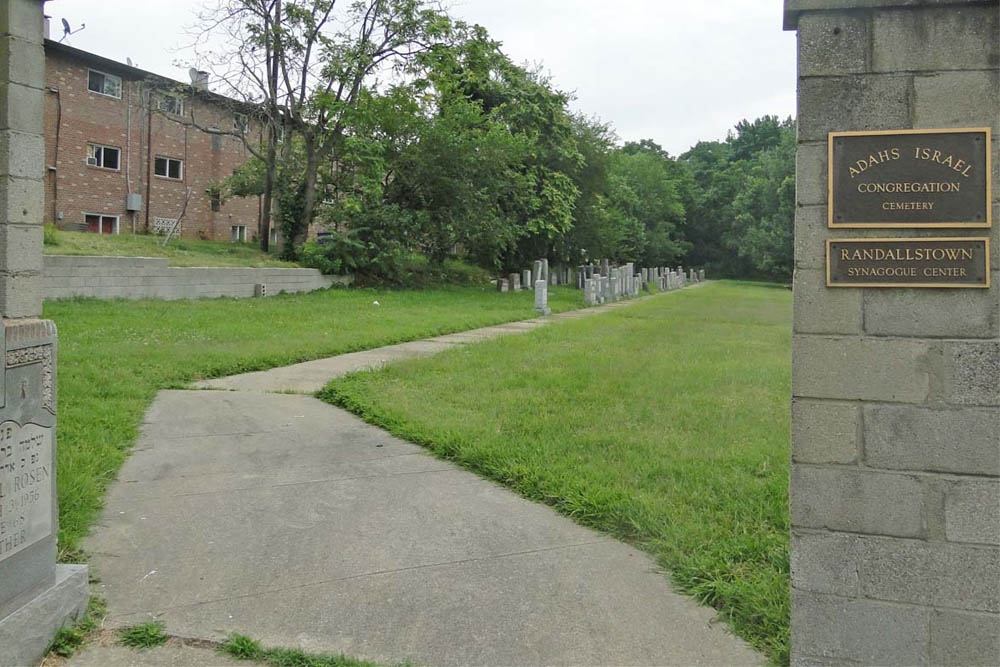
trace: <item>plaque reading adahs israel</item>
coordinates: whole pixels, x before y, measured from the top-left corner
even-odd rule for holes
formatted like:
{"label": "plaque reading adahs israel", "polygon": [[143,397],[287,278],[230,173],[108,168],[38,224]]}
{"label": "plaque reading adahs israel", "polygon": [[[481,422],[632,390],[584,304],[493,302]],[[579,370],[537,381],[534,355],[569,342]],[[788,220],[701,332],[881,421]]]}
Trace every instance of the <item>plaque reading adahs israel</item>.
{"label": "plaque reading adahs israel", "polygon": [[838,239],[827,239],[827,285],[831,287],[866,287],[989,288],[989,238],[956,238]]}
{"label": "plaque reading adahs israel", "polygon": [[902,228],[909,227],[989,227],[991,223],[990,192],[990,128],[976,129],[948,129],[863,132],[831,132],[828,137],[828,224],[830,228],[845,227],[857,228],[872,227]]}

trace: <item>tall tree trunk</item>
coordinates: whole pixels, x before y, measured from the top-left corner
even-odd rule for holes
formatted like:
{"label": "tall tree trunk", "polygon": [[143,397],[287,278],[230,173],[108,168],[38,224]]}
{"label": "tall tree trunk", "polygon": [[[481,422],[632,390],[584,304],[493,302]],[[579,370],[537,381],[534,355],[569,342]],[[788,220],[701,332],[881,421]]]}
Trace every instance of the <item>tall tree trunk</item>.
{"label": "tall tree trunk", "polygon": [[265,167],[265,178],[261,218],[259,224],[260,245],[261,249],[265,253],[269,251],[270,230],[272,205],[276,166],[276,148],[273,128],[268,128],[268,149]]}
{"label": "tall tree trunk", "polygon": [[307,236],[310,223],[312,222],[316,199],[316,188],[318,169],[320,159],[314,139],[307,137],[305,143],[306,160],[304,172],[304,184],[302,217],[300,221],[298,237],[296,239],[296,244],[304,242]]}

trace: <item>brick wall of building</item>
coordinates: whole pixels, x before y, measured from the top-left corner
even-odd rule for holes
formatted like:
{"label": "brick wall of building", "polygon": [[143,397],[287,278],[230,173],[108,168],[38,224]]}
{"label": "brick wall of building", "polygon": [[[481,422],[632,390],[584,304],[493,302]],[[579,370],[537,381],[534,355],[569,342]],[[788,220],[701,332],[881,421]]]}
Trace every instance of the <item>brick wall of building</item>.
{"label": "brick wall of building", "polygon": [[[183,115],[175,115],[152,109],[168,80],[47,41],[46,46],[46,76],[45,133],[46,151],[45,218],[66,229],[84,225],[87,213],[118,217],[120,233],[153,231],[158,218],[177,219],[182,212],[189,187],[191,192],[181,230],[182,237],[229,241],[233,225],[244,225],[248,242],[256,237],[259,208],[258,198],[231,198],[214,210],[208,190],[251,157],[239,136],[213,135],[195,127],[216,127],[227,132],[233,129],[233,108],[219,97],[197,93],[189,86],[175,84],[183,93]],[[100,94],[87,89],[90,69],[122,77],[121,98]],[[119,169],[115,170],[87,165],[88,144],[100,144],[120,149]],[[173,179],[155,175],[154,166],[157,156],[183,160],[182,178]],[[125,206],[129,192],[142,195],[142,207],[133,214]]]}

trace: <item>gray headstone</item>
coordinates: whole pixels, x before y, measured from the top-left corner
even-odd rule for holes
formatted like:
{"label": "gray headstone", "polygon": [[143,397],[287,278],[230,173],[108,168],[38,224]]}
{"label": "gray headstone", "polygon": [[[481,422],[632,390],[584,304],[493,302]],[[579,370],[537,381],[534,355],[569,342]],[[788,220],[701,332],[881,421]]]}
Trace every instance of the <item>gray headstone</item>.
{"label": "gray headstone", "polygon": [[532,276],[532,270],[522,270],[521,284],[524,289],[528,289],[529,287],[533,285]]}
{"label": "gray headstone", "polygon": [[548,286],[545,280],[535,280],[535,311],[543,315],[547,315],[551,314],[551,311],[547,304],[547,292]]}
{"label": "gray headstone", "polygon": [[535,279],[542,279],[548,282],[550,273],[548,258],[541,258],[541,274]]}
{"label": "gray headstone", "polygon": [[507,279],[497,279],[497,287],[499,292],[504,293],[509,291],[509,283]]}
{"label": "gray headstone", "polygon": [[511,291],[519,291],[521,288],[520,278],[520,274],[516,273],[510,273],[508,276],[508,280],[509,286]]}

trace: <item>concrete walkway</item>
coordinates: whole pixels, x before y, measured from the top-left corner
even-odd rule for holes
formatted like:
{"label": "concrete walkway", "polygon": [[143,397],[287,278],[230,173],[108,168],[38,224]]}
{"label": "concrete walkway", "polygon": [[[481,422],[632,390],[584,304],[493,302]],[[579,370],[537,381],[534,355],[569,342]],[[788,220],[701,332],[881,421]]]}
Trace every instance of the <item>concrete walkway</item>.
{"label": "concrete walkway", "polygon": [[[479,339],[540,326],[535,321],[451,335],[451,341],[400,346],[299,365],[301,375],[284,368],[204,384],[243,391],[162,391],[151,406],[136,447],[110,491],[101,521],[85,544],[100,582],[94,589],[108,601],[110,628],[160,618],[171,635],[219,641],[232,632],[250,635],[267,645],[346,654],[377,661],[440,665],[643,665],[762,664],[765,660],[713,620],[714,612],[672,591],[665,576],[646,555],[611,538],[579,526],[545,506],[528,501],[310,396],[267,393],[276,390],[314,391],[334,374]],[[70,664],[101,664],[101,648],[93,647]],[[127,664],[155,664],[155,650]]]}
{"label": "concrete walkway", "polygon": [[330,380],[352,372],[377,368],[391,362],[403,359],[433,355],[449,347],[485,340],[503,335],[525,333],[556,321],[583,317],[630,305],[650,296],[628,301],[620,301],[582,310],[569,311],[541,318],[513,322],[455,333],[422,340],[393,345],[311,361],[265,371],[253,372],[197,382],[194,388],[265,392],[288,392],[312,394],[322,389]]}

